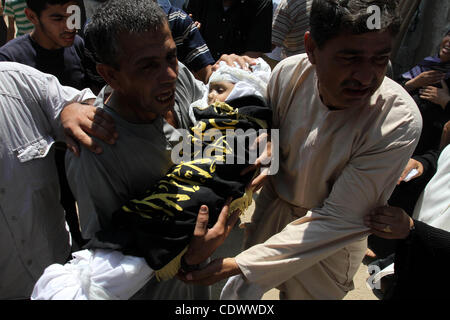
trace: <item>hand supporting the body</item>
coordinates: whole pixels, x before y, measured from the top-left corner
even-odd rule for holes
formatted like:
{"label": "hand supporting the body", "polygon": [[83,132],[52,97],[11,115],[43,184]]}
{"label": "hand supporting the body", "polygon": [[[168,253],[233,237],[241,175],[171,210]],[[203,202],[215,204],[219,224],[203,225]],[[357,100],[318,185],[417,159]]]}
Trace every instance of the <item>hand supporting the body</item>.
{"label": "hand supporting the body", "polygon": [[[228,210],[232,199],[228,199],[219,216],[217,222],[212,229],[207,229],[207,225],[209,216],[207,207],[203,205],[200,209],[195,228],[193,237],[191,241],[188,249],[183,258],[188,265],[195,265],[204,261],[222,244],[229,234],[237,221],[239,216],[239,211],[235,211],[228,218]],[[187,283],[209,285],[235,274],[241,273],[233,258],[221,259],[216,259],[200,270],[185,273],[181,272],[178,275],[179,279]]]}
{"label": "hand supporting the body", "polygon": [[258,144],[259,145],[259,149],[263,149],[262,154],[256,159],[254,164],[242,170],[241,175],[244,175],[251,171],[261,169],[259,175],[253,179],[247,187],[248,188],[255,192],[262,188],[270,173],[269,171],[271,162],[272,154],[272,145],[269,134],[263,133],[257,138],[249,150],[256,150]]}
{"label": "hand supporting the body", "polygon": [[91,135],[109,144],[114,144],[118,137],[112,117],[106,113],[103,109],[94,107],[95,106],[88,104],[94,102],[89,100],[84,103],[72,103],[65,106],[61,113],[61,121],[66,137],[66,142],[69,150],[70,150],[78,157],[80,153],[78,142],[82,144],[91,151],[95,153],[101,153],[103,149],[89,136]]}
{"label": "hand supporting the body", "polygon": [[229,207],[231,202],[231,198],[229,198],[222,209],[215,225],[210,229],[207,228],[209,216],[208,207],[204,205],[200,208],[195,227],[193,237],[191,240],[189,247],[183,258],[188,265],[196,265],[201,263],[211,256],[214,252],[225,240],[238,220],[240,212],[237,210],[229,215]]}
{"label": "hand supporting the body", "polygon": [[234,258],[219,258],[214,260],[206,266],[204,268],[184,274],[179,276],[180,280],[190,284],[211,285],[229,277],[240,274],[242,273],[239,267]]}

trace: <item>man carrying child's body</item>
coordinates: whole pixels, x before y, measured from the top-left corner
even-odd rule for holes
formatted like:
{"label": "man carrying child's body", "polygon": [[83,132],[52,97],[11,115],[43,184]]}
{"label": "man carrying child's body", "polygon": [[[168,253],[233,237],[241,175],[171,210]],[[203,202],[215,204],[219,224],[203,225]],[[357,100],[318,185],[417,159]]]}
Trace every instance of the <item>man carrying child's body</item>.
{"label": "man carrying child's body", "polygon": [[[144,259],[123,256],[117,252],[104,251],[96,249],[77,253],[71,263],[80,267],[74,268],[63,266],[52,266],[39,281],[35,288],[33,299],[48,299],[65,296],[69,299],[112,299],[114,295],[108,294],[110,285],[123,290],[121,294],[117,295],[120,299],[127,298],[137,290],[133,287],[143,286],[153,275],[152,269],[145,265]],[[195,118],[195,109],[200,110],[200,114],[206,110],[210,104],[225,101],[229,102],[238,101],[242,106],[241,110],[245,113],[245,109],[261,109],[270,121],[270,110],[265,104],[265,95],[266,87],[270,74],[270,67],[261,59],[257,59],[252,71],[245,71],[237,67],[232,67],[222,64],[211,77],[208,85],[203,86],[202,99],[191,104],[190,114],[192,121],[198,125],[200,119]],[[135,200],[131,200],[120,210],[119,219],[112,218],[114,224],[129,218],[134,220],[128,227],[136,229],[119,230],[120,234],[113,228],[111,233],[101,232],[97,234],[97,241],[120,244],[124,253],[140,256],[145,256],[145,251],[149,247],[137,247],[135,238],[139,238],[140,243],[155,243],[159,241],[154,230],[151,235],[146,234],[142,235],[143,226],[149,219],[139,217],[148,213],[151,206],[142,206],[142,197]],[[191,207],[183,209],[191,210],[191,214],[197,213],[200,205],[206,203],[205,197],[209,199],[215,197],[224,202],[230,194],[225,196],[222,191],[226,193],[227,183],[232,184],[236,182],[227,180],[233,172],[229,171],[226,177],[219,177],[211,189],[215,190],[202,196],[193,197]],[[83,292],[82,283],[79,270],[87,267],[91,268],[91,282],[94,279],[103,281],[103,289],[93,293]],[[121,263],[135,263],[135,273],[131,281],[128,277],[129,287],[121,284],[121,279],[126,279]],[[213,214],[214,208],[222,208],[222,202],[216,205],[210,205],[210,225],[214,224],[219,213]],[[54,283],[67,283],[69,280],[74,284],[70,287],[55,291]],[[182,237],[189,239],[192,233],[183,234],[184,229],[175,235],[177,240]],[[113,269],[105,270],[105,260],[114,260]],[[251,101],[262,106],[245,106],[242,101]],[[169,238],[171,234],[166,228],[162,233],[161,238]],[[149,201],[153,205],[161,204],[154,197]],[[152,241],[143,241],[143,237],[150,236]],[[184,190],[178,189],[176,195],[182,194]],[[191,217],[191,227],[195,222],[195,217]],[[148,192],[146,196],[154,196],[153,192]],[[175,241],[175,238],[171,238],[171,247]],[[240,100],[235,98],[246,98],[250,100]],[[245,189],[245,185],[241,183],[240,188]],[[132,243],[132,247],[127,247],[127,243]],[[204,192],[206,188],[202,188],[199,192]],[[154,265],[150,264],[153,269],[157,270]],[[134,239],[130,240],[130,232]],[[95,262],[90,264],[89,259]],[[53,291],[49,294],[51,286]],[[226,118],[231,118],[227,113]],[[135,217],[130,213],[136,213]],[[185,204],[178,202],[181,206]],[[104,273],[99,277],[100,272]],[[191,182],[195,182],[193,177]],[[139,201],[139,205],[134,204]],[[126,276],[130,277],[130,273]]]}

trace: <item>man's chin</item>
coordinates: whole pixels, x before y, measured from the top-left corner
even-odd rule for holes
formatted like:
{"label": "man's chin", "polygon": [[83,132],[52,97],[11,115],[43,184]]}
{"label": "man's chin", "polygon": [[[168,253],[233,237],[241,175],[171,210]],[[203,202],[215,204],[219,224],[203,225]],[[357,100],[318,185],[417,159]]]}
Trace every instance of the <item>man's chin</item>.
{"label": "man's chin", "polygon": [[374,91],[372,88],[361,91],[348,90],[344,90],[343,95],[344,100],[347,107],[358,107],[366,105],[368,105],[370,101],[371,96],[373,95]]}
{"label": "man's chin", "polygon": [[72,37],[65,38],[63,37],[59,38],[58,44],[62,47],[71,47],[74,43],[75,39],[75,35]]}
{"label": "man's chin", "polygon": [[370,95],[369,97],[359,98],[350,98],[342,99],[338,102],[332,105],[327,105],[329,108],[342,110],[343,109],[354,108],[358,108],[366,106],[368,106],[370,102]]}
{"label": "man's chin", "polygon": [[158,103],[157,105],[153,105],[151,112],[153,112],[159,115],[160,116],[164,116],[170,111],[174,111],[174,103],[170,104],[162,104]]}
{"label": "man's chin", "polygon": [[63,48],[67,48],[73,46],[74,42],[73,40],[71,41],[59,41],[58,45]]}

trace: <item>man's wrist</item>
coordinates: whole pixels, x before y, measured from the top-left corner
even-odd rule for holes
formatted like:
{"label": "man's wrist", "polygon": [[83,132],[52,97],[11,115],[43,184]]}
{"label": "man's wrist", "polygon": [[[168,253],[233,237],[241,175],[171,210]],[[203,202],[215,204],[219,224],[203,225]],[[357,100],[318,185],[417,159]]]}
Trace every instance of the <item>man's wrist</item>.
{"label": "man's wrist", "polygon": [[238,264],[237,263],[235,258],[225,258],[224,261],[224,265],[228,265],[228,277],[236,275],[243,274],[243,273]]}
{"label": "man's wrist", "polygon": [[415,91],[413,90],[417,89],[417,86],[415,84],[415,80],[414,79],[410,79],[412,80],[407,81],[404,86],[405,88],[408,92]]}
{"label": "man's wrist", "polygon": [[180,270],[185,273],[186,273],[198,270],[199,268],[199,264],[189,264],[188,260],[187,262],[184,254],[181,258],[180,263]]}
{"label": "man's wrist", "polygon": [[450,96],[448,97],[447,97],[444,99],[443,100],[440,105],[441,105],[441,107],[445,110],[447,106],[450,102]]}

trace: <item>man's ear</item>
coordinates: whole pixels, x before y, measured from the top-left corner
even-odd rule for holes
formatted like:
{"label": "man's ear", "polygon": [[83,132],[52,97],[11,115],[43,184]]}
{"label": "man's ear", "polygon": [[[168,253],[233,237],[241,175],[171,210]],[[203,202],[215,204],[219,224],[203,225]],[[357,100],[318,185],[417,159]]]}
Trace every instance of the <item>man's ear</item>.
{"label": "man's ear", "polygon": [[104,64],[100,63],[96,65],[96,69],[99,75],[101,75],[104,80],[115,90],[118,90],[120,87],[120,82],[118,77],[119,73],[115,68],[106,64]]}
{"label": "man's ear", "polygon": [[311,35],[309,31],[307,31],[304,36],[304,38],[305,50],[311,63],[312,64],[316,64],[315,53],[316,48],[317,50],[317,46]]}
{"label": "man's ear", "polygon": [[37,15],[34,11],[27,7],[28,8],[25,8],[24,12],[28,20],[34,25],[38,25],[39,21],[39,19]]}

